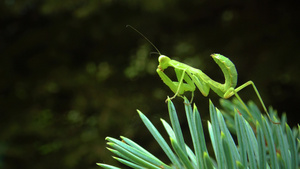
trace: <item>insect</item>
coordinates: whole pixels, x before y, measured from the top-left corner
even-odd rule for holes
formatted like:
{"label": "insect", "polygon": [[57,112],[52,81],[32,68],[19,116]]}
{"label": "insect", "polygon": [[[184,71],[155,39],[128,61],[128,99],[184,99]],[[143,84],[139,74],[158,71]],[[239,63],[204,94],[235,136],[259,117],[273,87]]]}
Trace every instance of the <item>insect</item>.
{"label": "insect", "polygon": [[[174,96],[167,99],[173,99],[177,96],[182,96],[186,92],[192,92],[192,98],[197,86],[204,97],[208,96],[210,89],[220,96],[222,98],[227,99],[235,95],[241,103],[249,115],[249,116],[253,118],[249,110],[238,94],[238,92],[248,86],[252,86],[263,108],[271,122],[275,124],[279,124],[281,123],[275,122],[271,119],[262,99],[255,85],[251,80],[243,84],[236,88],[237,82],[237,71],[234,64],[226,57],[220,54],[212,54],[211,56],[221,69],[225,77],[225,83],[220,83],[213,80],[199,69],[194,68],[188,65],[175,60],[173,60],[166,56],[161,54],[160,52],[151,41],[147,38],[140,32],[128,24],[127,27],[130,27],[146,39],[157,51],[160,56],[159,56],[158,60],[159,64],[156,70],[158,74],[164,83],[174,92]],[[178,81],[172,81],[163,71],[169,67],[173,67]]]}

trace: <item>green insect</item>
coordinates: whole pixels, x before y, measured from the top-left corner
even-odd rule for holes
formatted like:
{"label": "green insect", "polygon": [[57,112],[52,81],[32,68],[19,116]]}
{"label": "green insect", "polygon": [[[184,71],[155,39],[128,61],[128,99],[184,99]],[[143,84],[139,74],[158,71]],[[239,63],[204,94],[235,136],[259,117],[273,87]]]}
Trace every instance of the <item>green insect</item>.
{"label": "green insect", "polygon": [[[137,32],[147,40],[157,51],[160,55],[158,59],[159,64],[156,71],[162,80],[175,94],[170,99],[183,95],[186,92],[192,92],[192,99],[196,86],[200,91],[205,98],[209,93],[210,89],[216,93],[222,98],[227,99],[234,95],[236,96],[239,101],[240,101],[251,118],[252,116],[249,110],[238,94],[239,91],[252,84],[252,86],[256,94],[260,101],[263,108],[271,122],[277,124],[281,123],[275,122],[271,119],[262,99],[255,85],[252,81],[249,81],[240,86],[236,88],[237,82],[237,72],[234,64],[226,57],[220,54],[212,54],[211,56],[221,69],[225,77],[225,83],[220,83],[213,80],[205,74],[199,69],[194,68],[186,64],[173,60],[166,56],[161,54],[159,50],[155,47],[149,39],[148,39],[141,33],[130,25],[126,27],[130,27]],[[172,81],[163,71],[169,67],[173,67],[178,81]]]}

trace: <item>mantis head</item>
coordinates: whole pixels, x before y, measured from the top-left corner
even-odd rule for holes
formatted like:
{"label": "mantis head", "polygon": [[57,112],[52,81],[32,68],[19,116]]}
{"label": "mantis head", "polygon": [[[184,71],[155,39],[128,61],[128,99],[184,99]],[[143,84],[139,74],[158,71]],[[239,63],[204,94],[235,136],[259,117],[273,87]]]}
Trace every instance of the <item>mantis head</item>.
{"label": "mantis head", "polygon": [[159,63],[158,68],[163,71],[165,69],[169,66],[169,63],[171,59],[168,57],[164,55],[160,55],[158,59]]}

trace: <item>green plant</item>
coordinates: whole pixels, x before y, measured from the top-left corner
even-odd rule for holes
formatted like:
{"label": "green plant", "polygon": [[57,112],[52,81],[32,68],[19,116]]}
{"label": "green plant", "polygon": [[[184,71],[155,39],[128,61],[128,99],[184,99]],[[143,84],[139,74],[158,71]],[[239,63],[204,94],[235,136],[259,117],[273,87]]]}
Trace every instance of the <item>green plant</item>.
{"label": "green plant", "polygon": [[[170,99],[168,101],[168,108],[171,125],[161,118],[161,120],[169,136],[171,145],[164,140],[160,133],[144,114],[138,110],[139,115],[146,126],[157,142],[170,160],[171,164],[164,163],[149,152],[131,140],[125,137],[121,137],[122,141],[109,137],[106,138],[109,146],[109,150],[116,155],[115,159],[124,164],[132,168],[162,169],[181,169],[185,168],[190,169],[211,169],[216,168],[223,169],[248,168],[253,169],[257,168],[262,169],[282,169],[294,169],[299,168],[299,127],[291,129],[287,124],[285,115],[282,116],[280,125],[270,123],[261,113],[257,107],[253,102],[248,102],[248,107],[256,121],[251,118],[239,101],[235,100],[232,102],[228,100],[221,100],[221,104],[224,109],[222,112],[214,106],[212,102],[209,103],[210,121],[207,122],[209,135],[213,147],[214,157],[209,153],[206,146],[201,117],[195,104],[192,108],[187,99],[184,101],[185,110],[193,145],[193,149],[186,145],[184,139],[175,107]],[[97,163],[100,166],[107,169],[115,169],[119,168],[107,164]],[[277,114],[271,107],[269,110],[271,116],[277,116]],[[236,144],[231,134],[237,135],[237,142]]]}

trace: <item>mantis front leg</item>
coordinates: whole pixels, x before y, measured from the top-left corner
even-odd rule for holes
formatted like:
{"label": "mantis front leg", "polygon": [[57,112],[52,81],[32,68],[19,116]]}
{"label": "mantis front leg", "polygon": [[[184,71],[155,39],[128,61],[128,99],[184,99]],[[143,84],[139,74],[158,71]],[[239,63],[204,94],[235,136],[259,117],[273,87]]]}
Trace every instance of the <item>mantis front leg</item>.
{"label": "mantis front leg", "polygon": [[[187,89],[188,91],[190,86],[191,88],[189,89],[194,90],[192,92],[192,94],[195,89],[195,86],[193,82],[186,73],[186,70],[183,70],[175,69],[175,71],[178,82],[174,82],[172,83],[178,84],[177,87],[177,89],[174,95],[170,98],[171,100],[175,98],[177,95],[182,94],[183,94]],[[186,82],[188,83],[184,83],[184,79]],[[183,86],[183,85],[187,85],[188,86]],[[192,101],[193,97],[191,100]]]}
{"label": "mantis front leg", "polygon": [[166,85],[174,92],[174,95],[170,98],[169,97],[166,101],[169,99],[174,99],[176,96],[180,96],[181,95],[185,92],[188,91],[192,92],[192,97],[191,101],[193,100],[194,92],[195,88],[196,88],[192,80],[187,74],[185,70],[175,69],[175,71],[178,82],[172,81],[158,66],[157,72],[158,74]]}

